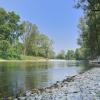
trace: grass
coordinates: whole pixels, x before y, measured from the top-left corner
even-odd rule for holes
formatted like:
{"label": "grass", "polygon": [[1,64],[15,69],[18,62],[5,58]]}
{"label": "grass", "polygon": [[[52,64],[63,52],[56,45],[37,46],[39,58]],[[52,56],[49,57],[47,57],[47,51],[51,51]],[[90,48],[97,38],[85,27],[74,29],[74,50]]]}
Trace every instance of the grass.
{"label": "grass", "polygon": [[46,60],[46,58],[42,57],[40,57],[28,56],[21,55],[21,60]]}
{"label": "grass", "polygon": [[34,62],[38,61],[36,62],[40,61],[38,62],[43,61],[49,60],[43,57],[40,57],[28,56],[21,55],[20,58],[21,59],[16,60],[18,59],[8,59],[10,60],[0,58],[0,62],[16,62],[23,61]]}
{"label": "grass", "polygon": [[1,57],[0,60],[3,60]]}

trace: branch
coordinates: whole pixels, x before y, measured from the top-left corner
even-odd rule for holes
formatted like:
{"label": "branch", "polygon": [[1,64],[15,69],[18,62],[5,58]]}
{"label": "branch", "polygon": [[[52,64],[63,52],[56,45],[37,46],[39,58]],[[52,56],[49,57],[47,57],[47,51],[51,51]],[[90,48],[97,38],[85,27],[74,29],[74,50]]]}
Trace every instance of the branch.
{"label": "branch", "polygon": [[99,9],[95,10],[95,9],[91,11],[100,11]]}

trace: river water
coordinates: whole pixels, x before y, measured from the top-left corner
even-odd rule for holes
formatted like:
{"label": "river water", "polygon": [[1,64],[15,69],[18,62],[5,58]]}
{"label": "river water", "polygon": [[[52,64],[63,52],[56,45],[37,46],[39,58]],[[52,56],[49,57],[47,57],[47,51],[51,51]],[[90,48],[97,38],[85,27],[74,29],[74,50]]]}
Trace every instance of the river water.
{"label": "river water", "polygon": [[38,62],[3,62],[1,63],[0,61],[0,99],[1,97],[10,96],[15,96],[20,93],[23,93],[25,91],[30,90],[34,88],[39,88],[46,87],[51,85],[57,81],[60,81],[69,76],[77,75],[78,74],[85,71],[86,71],[93,67],[91,66],[86,63],[82,61],[70,61],[58,60],[60,61],[56,61]]}

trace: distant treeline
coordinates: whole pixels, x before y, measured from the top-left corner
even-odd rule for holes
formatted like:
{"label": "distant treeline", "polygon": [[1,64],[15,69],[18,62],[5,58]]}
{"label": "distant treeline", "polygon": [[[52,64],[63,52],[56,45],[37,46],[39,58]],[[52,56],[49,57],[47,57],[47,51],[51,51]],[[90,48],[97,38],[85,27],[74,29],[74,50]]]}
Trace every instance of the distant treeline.
{"label": "distant treeline", "polygon": [[52,45],[53,45],[53,41],[50,39],[49,38],[49,37],[45,35],[40,32],[39,33],[38,27],[34,24],[33,24],[30,22],[24,21],[23,23],[20,19],[20,16],[18,15],[14,12],[8,12],[2,8],[0,8],[0,58],[7,59],[20,59],[20,55],[33,56],[39,56],[47,58],[54,58],[54,53]]}
{"label": "distant treeline", "polygon": [[82,48],[78,48],[74,51],[75,50],[68,50],[66,53],[64,50],[60,51],[61,52],[57,54],[56,58],[59,59],[73,60],[85,60],[84,54],[83,53],[81,49]]}
{"label": "distant treeline", "polygon": [[98,57],[99,55],[100,57],[100,0],[75,0],[75,8],[78,8],[76,9],[81,8],[83,10],[84,14],[80,19],[80,22],[78,26],[79,30],[79,33],[80,35],[78,39],[78,43],[80,46],[80,48],[76,49],[75,52],[71,50],[70,50],[66,53],[63,51],[61,51],[59,55],[58,54],[57,58],[70,59],[83,59],[87,60],[90,59],[94,59]]}

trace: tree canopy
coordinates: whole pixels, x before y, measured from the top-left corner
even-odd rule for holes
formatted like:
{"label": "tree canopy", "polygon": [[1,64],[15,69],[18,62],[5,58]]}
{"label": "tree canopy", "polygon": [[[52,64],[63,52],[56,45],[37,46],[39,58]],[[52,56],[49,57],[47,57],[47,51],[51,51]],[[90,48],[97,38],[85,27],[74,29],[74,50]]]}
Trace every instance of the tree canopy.
{"label": "tree canopy", "polygon": [[26,21],[22,22],[20,19],[20,16],[16,14],[16,13],[12,11],[13,12],[8,12],[2,8],[0,8],[0,57],[6,59],[10,59],[14,58],[15,59],[19,59],[20,57],[20,55],[35,56],[40,56],[48,58],[52,55],[54,54],[53,47],[53,43],[51,39],[49,39],[49,37],[45,35],[40,32],[39,31],[39,30],[36,24],[32,24],[31,22]]}
{"label": "tree canopy", "polygon": [[83,9],[84,13],[84,15],[80,20],[79,28],[80,32],[80,36],[78,40],[79,45],[80,43],[81,48],[82,48],[86,49],[83,51],[87,54],[86,58],[90,59],[91,57],[92,59],[98,56],[100,56],[100,44],[99,46],[100,42],[100,0],[78,0],[76,6],[76,8],[80,8]]}

